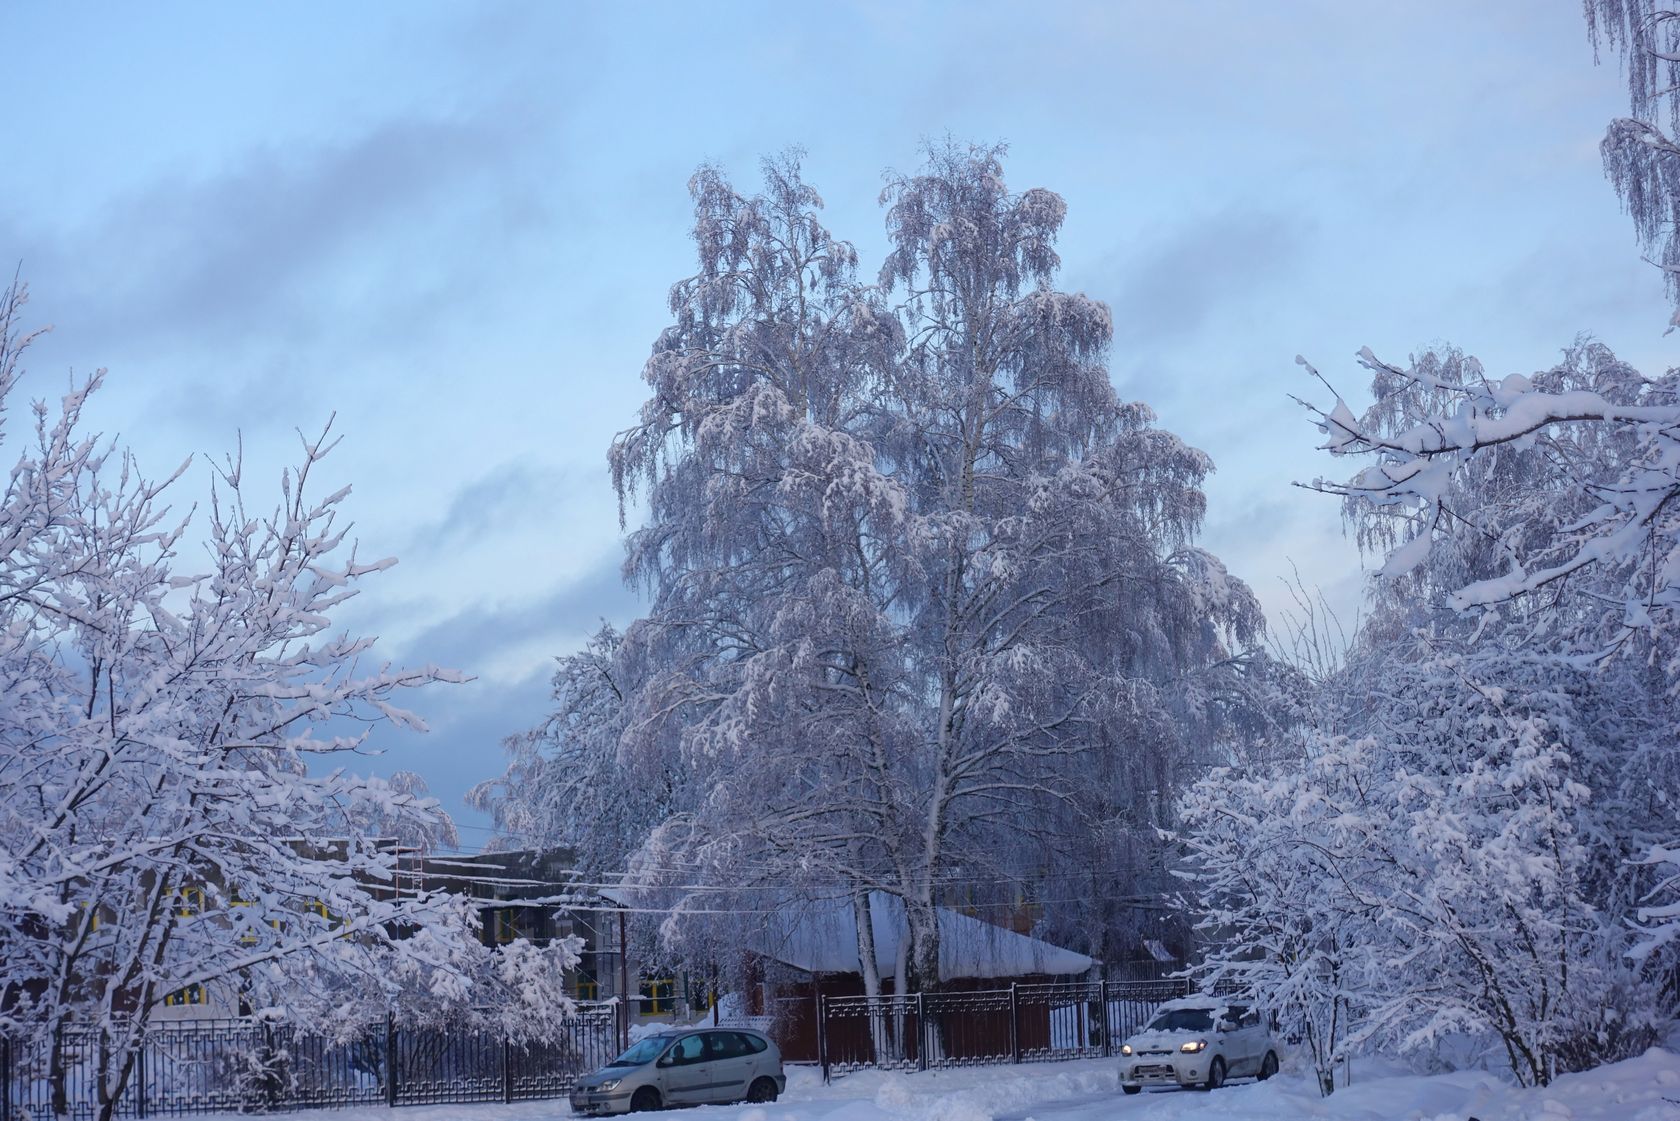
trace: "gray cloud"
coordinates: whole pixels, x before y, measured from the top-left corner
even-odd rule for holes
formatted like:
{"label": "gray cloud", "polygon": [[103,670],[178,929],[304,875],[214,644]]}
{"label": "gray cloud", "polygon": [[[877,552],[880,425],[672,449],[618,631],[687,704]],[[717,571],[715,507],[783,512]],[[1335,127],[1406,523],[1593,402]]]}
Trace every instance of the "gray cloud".
{"label": "gray cloud", "polygon": [[543,665],[518,682],[506,683],[478,680],[461,685],[432,687],[421,698],[405,698],[405,702],[427,721],[431,731],[424,737],[376,729],[368,747],[385,752],[370,769],[382,774],[401,769],[416,771],[425,777],[431,792],[463,827],[463,846],[474,849],[487,839],[488,817],[467,809],[463,799],[469,787],[500,774],[505,762],[500,746],[505,738],[536,726],[548,714],[551,688],[549,666]]}
{"label": "gray cloud", "polygon": [[347,142],[302,152],[264,147],[248,152],[240,163],[215,176],[160,181],[111,200],[96,226],[76,232],[69,242],[104,246],[95,259],[102,283],[84,293],[92,321],[124,333],[204,327],[228,321],[246,326],[323,259],[352,244],[373,225],[402,216],[430,191],[442,187],[488,155],[497,142],[494,134],[450,122],[390,122]]}
{"label": "gray cloud", "polygon": [[555,656],[570,651],[562,646],[594,631],[603,617],[622,626],[640,609],[640,600],[620,581],[617,561],[605,561],[540,600],[494,609],[471,606],[423,631],[404,645],[409,660],[422,660],[474,673],[497,653],[535,639],[552,638]]}
{"label": "gray cloud", "polygon": [[[401,767],[424,774],[434,796],[468,828],[462,842],[470,848],[485,841],[486,817],[466,809],[462,800],[468,787],[501,773],[504,764],[499,745],[508,736],[535,726],[548,712],[552,659],[546,656],[533,662],[528,672],[512,681],[482,676],[462,685],[435,686],[403,702],[428,721],[431,733],[423,737],[403,736],[381,729],[370,747],[390,749],[373,768],[383,774]],[[475,673],[494,656],[520,644],[538,640],[547,641],[552,657],[568,653],[605,618],[622,627],[642,608],[640,602],[619,580],[617,562],[608,560],[535,602],[494,609],[469,606],[404,643],[399,660],[411,664],[427,662]]]}
{"label": "gray cloud", "polygon": [[553,513],[560,506],[559,497],[580,486],[600,487],[599,480],[579,480],[570,472],[537,464],[524,457],[500,463],[456,492],[443,514],[434,522],[417,529],[413,537],[399,551],[401,555],[416,556],[484,537],[511,524]]}
{"label": "gray cloud", "polygon": [[1107,295],[1114,311],[1116,348],[1150,347],[1188,338],[1235,308],[1265,295],[1267,287],[1293,272],[1305,254],[1315,226],[1304,216],[1276,211],[1230,209],[1171,228],[1112,254],[1090,287]]}
{"label": "gray cloud", "polygon": [[[58,227],[19,216],[0,224],[0,245],[19,258],[32,287],[78,355],[112,367],[140,367],[148,357],[172,356],[149,408],[161,420],[226,412],[250,419],[268,414],[251,407],[251,400],[296,401],[373,352],[385,359],[426,346],[426,338],[496,294],[548,239],[536,236],[555,220],[551,194],[530,158],[533,134],[552,139],[554,120],[499,102],[467,114],[387,120],[354,135],[308,146],[270,142],[247,148],[211,175],[177,174],[108,197],[101,210]],[[324,362],[323,351],[343,355],[340,362]]]}

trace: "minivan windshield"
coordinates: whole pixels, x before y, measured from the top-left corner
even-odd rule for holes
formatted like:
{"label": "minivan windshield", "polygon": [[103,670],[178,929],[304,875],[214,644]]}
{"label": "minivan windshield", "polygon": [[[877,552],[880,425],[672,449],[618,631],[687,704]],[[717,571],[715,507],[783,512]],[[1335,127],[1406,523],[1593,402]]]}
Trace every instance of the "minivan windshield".
{"label": "minivan windshield", "polygon": [[639,1066],[653,1061],[661,1055],[670,1042],[667,1036],[650,1036],[640,1041],[606,1065],[611,1066]]}
{"label": "minivan windshield", "polygon": [[1162,1012],[1149,1026],[1149,1030],[1164,1031],[1206,1031],[1212,1028],[1212,1011],[1208,1009],[1175,1009]]}

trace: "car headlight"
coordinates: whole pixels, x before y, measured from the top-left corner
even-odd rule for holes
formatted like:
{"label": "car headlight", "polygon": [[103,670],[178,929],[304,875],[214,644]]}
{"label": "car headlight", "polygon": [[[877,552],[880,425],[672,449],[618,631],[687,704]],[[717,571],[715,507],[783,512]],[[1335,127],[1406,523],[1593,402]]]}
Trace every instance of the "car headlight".
{"label": "car headlight", "polygon": [[595,1088],[602,1092],[614,1090],[620,1083],[622,1079],[610,1079],[602,1082]]}
{"label": "car headlight", "polygon": [[1204,1050],[1207,1046],[1206,1040],[1194,1040],[1182,1044],[1180,1050],[1185,1053],[1198,1053]]}
{"label": "car headlight", "polygon": [[1120,1054],[1123,1056],[1131,1056],[1133,1053],[1133,1049],[1129,1043],[1121,1045]]}

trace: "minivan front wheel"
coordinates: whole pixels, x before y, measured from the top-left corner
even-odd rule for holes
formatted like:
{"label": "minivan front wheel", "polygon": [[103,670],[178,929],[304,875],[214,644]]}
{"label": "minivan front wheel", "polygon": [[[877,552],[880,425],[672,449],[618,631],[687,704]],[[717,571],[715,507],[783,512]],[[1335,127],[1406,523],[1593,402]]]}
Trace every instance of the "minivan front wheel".
{"label": "minivan front wheel", "polygon": [[642,1112],[661,1109],[662,1101],[658,1090],[650,1086],[643,1086],[635,1091],[631,1100],[631,1112]]}
{"label": "minivan front wheel", "polygon": [[747,1096],[747,1101],[753,1103],[767,1103],[774,1102],[777,1097],[777,1089],[773,1079],[762,1077],[752,1083]]}

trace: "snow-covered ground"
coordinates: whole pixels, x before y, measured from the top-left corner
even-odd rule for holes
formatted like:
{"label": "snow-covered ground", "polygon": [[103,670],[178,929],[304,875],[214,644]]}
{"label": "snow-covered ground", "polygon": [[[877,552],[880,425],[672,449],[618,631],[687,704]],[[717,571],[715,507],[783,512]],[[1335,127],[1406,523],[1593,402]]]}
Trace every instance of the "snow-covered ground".
{"label": "snow-covered ground", "polygon": [[[1237,1082],[1212,1093],[1154,1089],[1129,1098],[1119,1094],[1115,1064],[1101,1060],[918,1073],[855,1072],[825,1087],[811,1068],[790,1068],[788,1092],[775,1105],[711,1107],[671,1115],[696,1121],[1109,1121],[1116,1118],[1143,1121],[1197,1121],[1202,1118],[1249,1121],[1469,1121],[1680,1121],[1680,1054],[1654,1048],[1642,1056],[1590,1072],[1566,1076],[1546,1090],[1518,1090],[1483,1072],[1440,1075],[1381,1074],[1371,1063],[1354,1069],[1353,1084],[1322,1100],[1306,1078],[1286,1073],[1264,1084]],[[287,1114],[294,1121],[554,1121],[571,1116],[564,1100],[514,1104],[350,1109]]]}

